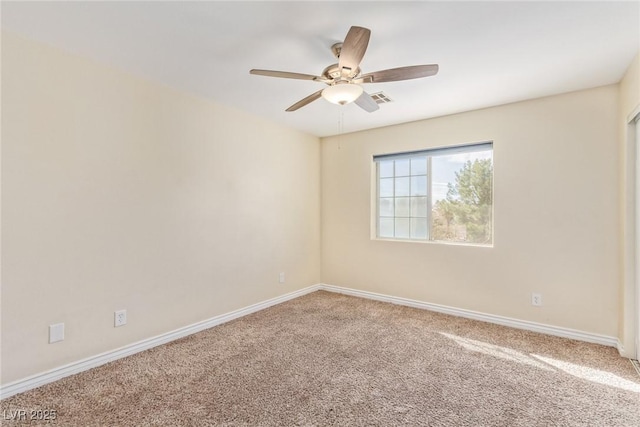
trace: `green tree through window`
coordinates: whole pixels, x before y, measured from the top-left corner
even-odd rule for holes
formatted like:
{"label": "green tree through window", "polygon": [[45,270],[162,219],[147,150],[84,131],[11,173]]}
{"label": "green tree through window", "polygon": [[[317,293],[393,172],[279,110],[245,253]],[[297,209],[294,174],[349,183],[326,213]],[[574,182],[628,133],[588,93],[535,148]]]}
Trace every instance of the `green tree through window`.
{"label": "green tree through window", "polygon": [[492,235],[492,203],[493,199],[492,188],[493,165],[491,159],[477,159],[465,163],[461,170],[455,172],[455,183],[449,183],[446,199],[440,200],[435,203],[433,210],[433,240],[461,240],[472,243],[491,243]]}

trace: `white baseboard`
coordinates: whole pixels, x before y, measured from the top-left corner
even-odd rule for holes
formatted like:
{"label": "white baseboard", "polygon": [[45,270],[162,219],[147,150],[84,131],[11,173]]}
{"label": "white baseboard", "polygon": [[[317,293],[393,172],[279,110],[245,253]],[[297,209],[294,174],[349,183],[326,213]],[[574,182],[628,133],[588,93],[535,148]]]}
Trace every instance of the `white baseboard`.
{"label": "white baseboard", "polygon": [[580,331],[572,329],[548,325],[489,314],[463,309],[398,297],[324,284],[322,284],[318,287],[323,290],[390,303],[422,309],[501,325],[566,338],[620,348],[618,339],[614,337]]}
{"label": "white baseboard", "polygon": [[11,396],[58,380],[63,378],[107,363],[169,342],[224,323],[321,289],[321,285],[314,285],[309,287],[258,303],[184,327],[110,351],[75,362],[1,386],[0,393],[0,400]]}

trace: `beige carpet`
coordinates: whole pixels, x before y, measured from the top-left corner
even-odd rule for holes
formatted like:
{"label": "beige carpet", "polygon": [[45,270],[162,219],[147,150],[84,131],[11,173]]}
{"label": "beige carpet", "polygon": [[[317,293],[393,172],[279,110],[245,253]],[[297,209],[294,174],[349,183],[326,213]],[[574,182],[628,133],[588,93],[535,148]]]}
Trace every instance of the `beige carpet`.
{"label": "beige carpet", "polygon": [[[358,426],[640,426],[640,378],[628,359],[621,358],[613,348],[573,341],[425,311],[325,292],[316,292],[260,312],[1,401],[5,416],[15,410],[56,409],[58,426],[203,426],[210,425],[241,426],[341,425]],[[4,420],[3,425],[20,424]]]}

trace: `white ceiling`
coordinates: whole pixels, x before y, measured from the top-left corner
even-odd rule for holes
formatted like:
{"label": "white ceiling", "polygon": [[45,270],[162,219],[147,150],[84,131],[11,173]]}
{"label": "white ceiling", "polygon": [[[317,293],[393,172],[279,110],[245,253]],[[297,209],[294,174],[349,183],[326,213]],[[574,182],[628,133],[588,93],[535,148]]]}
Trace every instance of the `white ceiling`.
{"label": "white ceiling", "polygon": [[[317,136],[323,136],[395,124],[619,82],[640,47],[640,2],[621,2],[371,2],[15,2],[1,2],[2,28],[117,67],[126,71],[246,111]],[[436,76],[409,81],[364,85],[369,93],[383,91],[395,102],[382,105],[378,111],[369,114],[355,105],[337,106],[320,99],[294,113],[283,111],[298,100],[324,87],[323,83],[249,75],[250,68],[273,69],[319,75],[326,66],[335,62],[329,46],[343,40],[351,25],[365,26],[372,31],[369,47],[361,64],[363,73],[409,65],[438,63],[441,71]]]}

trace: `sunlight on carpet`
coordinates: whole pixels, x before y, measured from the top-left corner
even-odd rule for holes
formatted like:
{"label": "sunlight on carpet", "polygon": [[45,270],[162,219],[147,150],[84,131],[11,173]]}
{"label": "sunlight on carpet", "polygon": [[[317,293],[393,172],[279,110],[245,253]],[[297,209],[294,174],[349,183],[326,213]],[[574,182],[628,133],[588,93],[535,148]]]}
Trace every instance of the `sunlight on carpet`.
{"label": "sunlight on carpet", "polygon": [[539,362],[525,354],[512,349],[462,337],[457,336],[445,333],[440,334],[453,340],[460,345],[468,350],[479,352],[506,360],[524,364],[537,368],[549,371],[554,371],[551,367]]}
{"label": "sunlight on carpet", "polygon": [[576,377],[611,387],[614,387],[638,393],[640,393],[640,384],[630,381],[612,373],[597,369],[587,367],[534,354],[531,355],[533,357],[559,369]]}
{"label": "sunlight on carpet", "polygon": [[441,335],[448,337],[466,349],[506,360],[524,364],[540,369],[548,371],[554,371],[559,370],[579,378],[597,383],[630,391],[640,393],[640,384],[625,379],[612,373],[575,364],[539,355],[533,354],[528,355],[509,348],[441,332]]}

